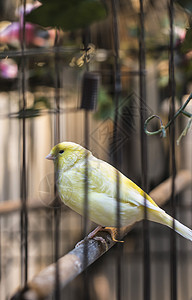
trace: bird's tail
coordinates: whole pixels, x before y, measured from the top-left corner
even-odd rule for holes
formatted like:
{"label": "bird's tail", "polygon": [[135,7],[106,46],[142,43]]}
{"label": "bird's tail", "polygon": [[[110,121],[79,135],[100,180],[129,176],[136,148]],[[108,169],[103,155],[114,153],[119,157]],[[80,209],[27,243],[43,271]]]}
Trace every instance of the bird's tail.
{"label": "bird's tail", "polygon": [[[159,211],[155,211],[155,212],[150,209],[149,212],[149,216],[148,216],[150,220],[167,226],[171,228],[173,228],[173,218],[170,216],[164,211],[163,210]],[[175,231],[185,238],[191,241],[192,241],[192,230],[190,229],[186,226],[179,222],[180,221],[175,220]]]}

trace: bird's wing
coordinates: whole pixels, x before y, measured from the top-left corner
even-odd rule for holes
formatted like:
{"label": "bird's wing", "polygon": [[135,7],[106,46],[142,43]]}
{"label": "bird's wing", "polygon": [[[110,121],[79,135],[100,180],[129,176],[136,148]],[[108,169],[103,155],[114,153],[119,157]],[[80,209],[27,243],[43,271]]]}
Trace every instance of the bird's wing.
{"label": "bird's wing", "polygon": [[148,208],[159,211],[161,210],[148,194],[147,194],[133,182],[109,164],[99,159],[94,158],[89,161],[89,171],[90,169],[89,178],[90,176],[89,185],[89,189],[102,193],[105,193],[113,198],[117,198],[117,173],[119,177],[119,182],[120,202],[132,204],[134,206],[145,206],[145,202]]}

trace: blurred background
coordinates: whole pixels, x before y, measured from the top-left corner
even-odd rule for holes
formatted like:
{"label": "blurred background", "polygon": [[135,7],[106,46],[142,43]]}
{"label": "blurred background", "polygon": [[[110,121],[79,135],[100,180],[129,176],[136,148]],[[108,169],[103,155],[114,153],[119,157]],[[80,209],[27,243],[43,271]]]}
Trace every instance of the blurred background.
{"label": "blurred background", "polygon": [[[0,172],[0,300],[8,299],[24,281],[22,252],[21,215],[21,200],[24,186],[28,209],[28,280],[54,261],[54,210],[52,205],[54,198],[54,165],[45,158],[56,141],[71,141],[85,145],[85,112],[81,109],[82,79],[87,67],[100,75],[97,109],[88,113],[89,126],[88,130],[89,148],[96,156],[111,163],[111,155],[116,151],[121,154],[120,170],[140,186],[142,180],[140,138],[140,121],[139,64],[139,0],[119,0],[117,7],[122,92],[120,96],[118,109],[119,119],[116,125],[120,133],[115,148],[112,142],[115,111],[114,94],[115,72],[114,46],[111,1],[101,1],[94,14],[82,15],[80,7],[71,2],[73,9],[71,15],[65,6],[66,1],[24,1],[0,1]],[[167,1],[145,0],[144,5],[145,25],[147,116],[154,114],[160,115],[165,125],[168,119],[170,99],[169,76],[169,67],[170,19]],[[191,25],[192,5],[190,0],[174,2],[174,27],[175,109],[176,111],[192,91],[192,30]],[[123,246],[121,261],[121,299],[143,299],[143,262],[142,224],[138,223],[125,239]],[[160,225],[150,223],[151,291],[152,300],[170,299],[170,230]],[[117,282],[116,261],[117,247],[115,246],[88,269],[90,299],[106,300],[117,299]],[[151,190],[169,177],[171,172],[169,133],[164,140],[158,135],[147,138],[148,146],[148,190]],[[192,288],[190,279],[192,275],[192,244],[178,235],[177,240],[177,283],[178,299],[192,300]],[[63,205],[61,211],[59,257],[69,252],[82,237],[83,222],[81,217]],[[192,172],[191,128],[176,148],[176,170],[186,169]],[[176,197],[177,218],[192,229],[191,184]],[[83,275],[80,275],[63,290],[63,299],[83,299]],[[186,116],[179,116],[176,120],[176,139],[178,139],[188,120]],[[85,57],[84,42],[88,25],[89,27],[89,51]],[[159,122],[153,121],[150,130],[159,129]],[[167,212],[171,213],[170,202],[163,207]],[[188,103],[187,110],[192,113],[192,104]]]}

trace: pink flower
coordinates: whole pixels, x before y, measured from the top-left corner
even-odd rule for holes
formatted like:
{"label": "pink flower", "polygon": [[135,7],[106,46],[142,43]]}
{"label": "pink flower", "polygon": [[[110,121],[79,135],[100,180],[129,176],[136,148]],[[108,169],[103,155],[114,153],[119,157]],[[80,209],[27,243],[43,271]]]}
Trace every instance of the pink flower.
{"label": "pink flower", "polygon": [[2,59],[4,60],[0,60],[0,76],[7,79],[13,79],[17,77],[18,71],[18,67],[14,60],[10,59]]}
{"label": "pink flower", "polygon": [[[25,25],[25,42],[26,46],[32,45],[40,47],[52,46],[54,42],[55,34],[55,30],[45,30],[40,27],[40,26],[26,22]],[[21,41],[22,37],[23,15],[23,7],[20,7],[17,12],[17,14],[19,17],[19,22],[13,22],[6,27],[2,30],[0,32],[0,44],[7,44],[12,46],[16,48],[20,48]],[[35,8],[41,5],[40,1],[35,3],[36,4],[27,4],[26,7],[26,14],[28,13]]]}

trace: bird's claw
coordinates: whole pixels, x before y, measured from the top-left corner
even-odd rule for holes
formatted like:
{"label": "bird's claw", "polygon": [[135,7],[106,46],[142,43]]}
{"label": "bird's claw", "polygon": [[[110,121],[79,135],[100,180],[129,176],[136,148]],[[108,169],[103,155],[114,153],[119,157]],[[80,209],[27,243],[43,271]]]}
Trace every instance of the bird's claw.
{"label": "bird's claw", "polygon": [[114,242],[118,242],[118,243],[120,242],[121,243],[125,242],[123,240],[119,240],[115,238],[118,236],[118,229],[114,227],[104,227],[103,230],[104,231],[108,232],[110,234],[111,238]]}
{"label": "bird's claw", "polygon": [[86,241],[85,240],[84,238],[83,240],[79,241],[75,246],[75,248],[77,248]]}
{"label": "bird's claw", "polygon": [[75,246],[75,248],[77,248],[81,245],[89,240],[90,240],[92,239],[102,243],[102,245],[104,245],[106,249],[107,252],[108,248],[108,245],[105,239],[100,236],[93,236],[93,237],[88,235],[87,237],[86,237],[82,240],[78,242]]}
{"label": "bird's claw", "polygon": [[100,236],[96,236],[96,235],[99,231],[102,232],[102,231],[107,232],[110,234],[111,238],[114,242],[119,242],[123,243],[125,241],[118,240],[115,238],[119,235],[118,234],[117,228],[110,227],[106,227],[98,226],[97,228],[92,231],[89,235],[75,245],[75,248],[79,247],[81,244],[87,241],[92,239],[101,242],[105,247],[107,252],[108,248],[108,244],[106,240],[102,237]]}
{"label": "bird's claw", "polygon": [[102,243],[102,245],[104,245],[106,249],[107,252],[108,248],[108,245],[106,241],[103,237],[99,236],[95,236],[94,238],[93,236],[93,239]]}

